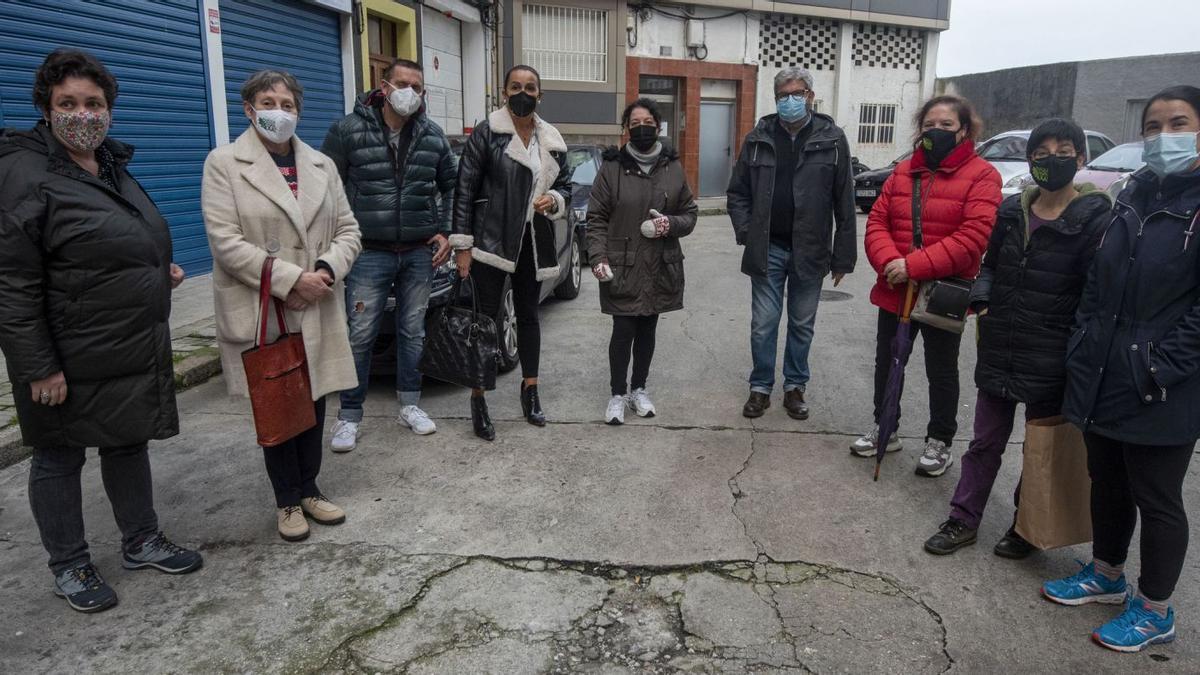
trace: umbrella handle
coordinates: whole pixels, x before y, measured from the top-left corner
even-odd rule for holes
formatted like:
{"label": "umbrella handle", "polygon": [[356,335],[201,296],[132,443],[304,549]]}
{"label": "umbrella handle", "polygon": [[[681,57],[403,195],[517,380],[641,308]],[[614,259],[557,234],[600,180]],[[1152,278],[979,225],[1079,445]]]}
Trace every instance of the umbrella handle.
{"label": "umbrella handle", "polygon": [[910,279],[907,283],[906,293],[901,315],[900,320],[905,323],[909,322],[911,313],[915,304],[915,298],[917,286],[916,282]]}

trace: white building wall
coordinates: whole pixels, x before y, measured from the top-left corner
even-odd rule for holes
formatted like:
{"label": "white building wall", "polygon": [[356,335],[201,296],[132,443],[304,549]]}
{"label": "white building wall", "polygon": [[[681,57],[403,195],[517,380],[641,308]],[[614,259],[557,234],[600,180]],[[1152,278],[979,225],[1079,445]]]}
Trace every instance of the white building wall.
{"label": "white building wall", "polygon": [[[746,54],[757,54],[757,37],[758,23],[756,15],[746,14],[718,19],[702,21],[704,28],[704,42],[708,52],[704,60],[729,63],[754,63],[746,60]],[[637,30],[630,37],[636,35],[637,43],[635,47],[627,49],[627,56],[658,58],[687,59],[694,58],[687,46],[686,21],[651,11],[646,21],[637,20]],[[697,7],[696,18],[727,12]],[[671,13],[682,14],[684,9],[680,6],[669,6]]]}
{"label": "white building wall", "polygon": [[[749,12],[744,14],[704,22],[707,61],[758,65],[758,74],[754,101],[757,118],[775,112],[774,77],[785,66],[796,65],[808,68],[813,76],[818,111],[833,116],[846,133],[853,153],[872,168],[882,167],[909,150],[915,129],[911,120],[927,96],[936,63],[937,33],[921,33],[915,29],[813,18]],[[651,12],[646,20],[636,19],[636,45],[627,51],[630,56],[656,58],[695,59],[686,45],[686,21]],[[893,104],[897,106],[895,133],[890,143],[859,144],[859,117],[863,104]],[[791,35],[783,40],[769,35],[772,23],[785,22],[799,37]],[[696,16],[716,15],[724,10],[696,7]],[[681,5],[663,5],[676,13],[684,13]],[[779,48],[791,40],[802,46]]]}

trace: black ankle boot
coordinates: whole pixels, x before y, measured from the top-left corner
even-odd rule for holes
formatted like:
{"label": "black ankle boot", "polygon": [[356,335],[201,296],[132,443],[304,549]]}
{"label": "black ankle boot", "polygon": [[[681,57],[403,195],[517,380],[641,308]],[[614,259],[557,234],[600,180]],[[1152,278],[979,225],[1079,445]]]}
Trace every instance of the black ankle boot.
{"label": "black ankle boot", "polygon": [[546,418],[541,408],[537,385],[526,385],[522,381],[521,388],[521,402],[524,415],[526,419],[530,424],[541,427],[546,425]]}
{"label": "black ankle boot", "polygon": [[471,398],[471,408],[474,432],[478,437],[488,441],[493,441],[496,435],[495,430],[490,417],[485,397],[483,395],[473,396]]}

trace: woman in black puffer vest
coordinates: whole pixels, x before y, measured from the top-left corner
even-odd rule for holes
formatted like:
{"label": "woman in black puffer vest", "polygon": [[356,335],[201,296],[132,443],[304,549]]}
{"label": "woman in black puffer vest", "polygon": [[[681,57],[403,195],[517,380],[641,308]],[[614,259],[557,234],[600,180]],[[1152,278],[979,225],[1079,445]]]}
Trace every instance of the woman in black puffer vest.
{"label": "woman in black puffer vest", "polygon": [[[932,554],[948,554],[973,542],[1013,427],[1017,403],[1024,403],[1026,420],[1059,416],[1066,382],[1065,353],[1093,253],[1111,217],[1111,199],[1090,184],[1072,185],[1075,173],[1084,163],[1085,134],[1073,121],[1052,118],[1034,129],[1028,142],[1027,153],[1036,185],[1003,201],[972,296],[972,308],[977,312],[979,341],[975,380],[978,388],[973,439],[963,457],[960,479],[951,502],[950,516],[924,546]],[[1004,558],[1024,558],[1034,549],[1010,527],[993,551]]]}

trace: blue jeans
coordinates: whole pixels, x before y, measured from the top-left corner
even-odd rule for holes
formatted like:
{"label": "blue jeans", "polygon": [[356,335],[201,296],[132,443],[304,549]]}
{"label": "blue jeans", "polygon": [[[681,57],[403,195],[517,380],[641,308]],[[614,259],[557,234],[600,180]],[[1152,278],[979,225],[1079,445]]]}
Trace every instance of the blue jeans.
{"label": "blue jeans", "polygon": [[751,391],[770,395],[774,385],[778,330],[783,308],[786,287],[788,320],[783,369],[785,391],[797,390],[804,391],[810,378],[808,359],[823,278],[803,281],[797,277],[792,264],[792,252],[771,243],[769,249],[768,268],[766,276],[751,276],[752,294],[751,346],[753,366],[749,381]]}
{"label": "blue jeans", "polygon": [[373,344],[379,332],[389,294],[394,289],[396,304],[394,313],[396,326],[396,389],[401,406],[419,404],[422,379],[418,367],[423,348],[425,316],[430,294],[433,271],[431,249],[425,245],[399,254],[383,251],[363,250],[346,279],[346,305],[348,313],[349,338],[358,378],[359,386],[341,393],[338,420],[360,422],[363,416],[363,405],[368,387]]}

